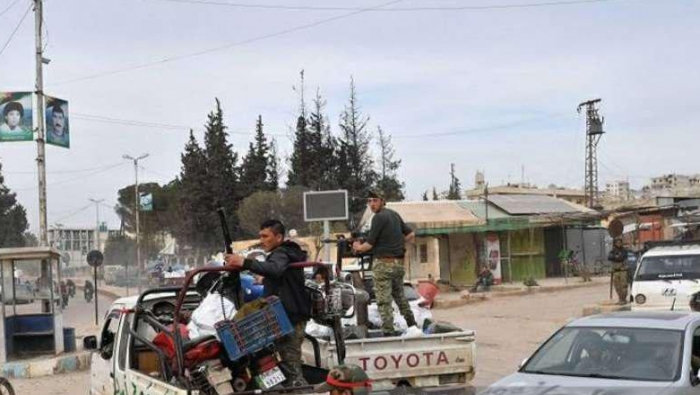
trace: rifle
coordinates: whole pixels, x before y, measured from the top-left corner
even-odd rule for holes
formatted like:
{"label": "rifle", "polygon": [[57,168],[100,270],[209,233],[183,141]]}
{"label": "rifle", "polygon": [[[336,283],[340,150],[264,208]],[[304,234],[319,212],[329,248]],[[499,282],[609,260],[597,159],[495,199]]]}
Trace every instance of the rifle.
{"label": "rifle", "polygon": [[[233,288],[233,299],[236,309],[240,309],[244,302],[244,297],[241,286],[240,277],[240,271],[229,272],[231,280],[230,284]],[[226,219],[224,208],[218,208],[217,211],[220,221],[223,233],[225,244],[225,250],[227,254],[233,254],[232,243],[232,239]]]}

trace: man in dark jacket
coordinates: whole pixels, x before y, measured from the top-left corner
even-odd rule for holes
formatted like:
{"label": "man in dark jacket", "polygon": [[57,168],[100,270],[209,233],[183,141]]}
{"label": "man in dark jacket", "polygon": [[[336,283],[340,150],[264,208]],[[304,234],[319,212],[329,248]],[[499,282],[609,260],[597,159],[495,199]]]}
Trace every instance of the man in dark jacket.
{"label": "man in dark jacket", "polygon": [[278,296],[281,301],[294,328],[294,332],[277,342],[277,348],[283,360],[281,366],[288,379],[287,384],[292,385],[306,385],[302,374],[301,347],[304,337],[305,327],[310,315],[311,301],[305,289],[305,279],[303,269],[290,269],[289,264],[306,261],[306,253],[294,242],[284,240],[285,227],[279,220],[271,219],[262,223],[259,232],[260,244],[267,254],[267,259],[263,262],[245,258],[239,255],[226,255],[226,265],[245,269],[259,275],[263,276],[264,296]]}

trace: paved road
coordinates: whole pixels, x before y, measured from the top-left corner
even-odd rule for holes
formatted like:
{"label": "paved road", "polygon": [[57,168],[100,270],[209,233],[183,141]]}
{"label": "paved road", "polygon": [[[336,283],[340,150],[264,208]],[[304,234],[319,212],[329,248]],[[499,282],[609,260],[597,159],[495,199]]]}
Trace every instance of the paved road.
{"label": "paved road", "polygon": [[[596,303],[606,298],[607,287],[602,285],[551,293],[536,294],[520,297],[503,298],[452,309],[434,310],[435,319],[450,321],[462,327],[477,330],[477,373],[474,385],[485,386],[516,370],[519,363],[533,352],[541,342],[550,336],[552,332],[572,318],[579,316],[584,305]],[[52,394],[64,395],[87,394],[89,382],[89,372],[79,372],[67,375],[60,375],[30,380],[14,380],[13,383],[20,394],[41,393],[49,388]],[[85,302],[73,299],[66,315],[84,329],[94,328],[91,315]]]}
{"label": "paved road", "polygon": [[606,299],[608,287],[605,283],[588,287],[568,290],[555,293],[541,293],[518,297],[502,298],[452,309],[437,310],[433,312],[436,319],[449,321],[461,327],[476,330],[477,352],[477,372],[474,382],[475,386],[485,386],[515,371],[524,358],[528,357],[533,351],[557,329],[571,319],[580,316],[583,306],[597,303]]}
{"label": "paved road", "polygon": [[[33,394],[76,395],[88,394],[89,388],[89,372],[78,372],[70,374],[50,376],[28,380],[20,380],[12,379],[11,381],[18,395]],[[90,303],[86,302],[81,293],[77,293],[75,298],[70,299],[68,307],[64,311],[64,326],[76,327],[76,336],[80,338],[89,335],[97,335],[101,326],[95,326],[94,314],[94,300]],[[103,296],[98,297],[98,311],[101,325],[103,316],[113,301]],[[39,305],[22,305],[17,307],[23,310],[31,309],[34,313],[39,311]],[[81,347],[82,340],[78,339],[78,347]]]}

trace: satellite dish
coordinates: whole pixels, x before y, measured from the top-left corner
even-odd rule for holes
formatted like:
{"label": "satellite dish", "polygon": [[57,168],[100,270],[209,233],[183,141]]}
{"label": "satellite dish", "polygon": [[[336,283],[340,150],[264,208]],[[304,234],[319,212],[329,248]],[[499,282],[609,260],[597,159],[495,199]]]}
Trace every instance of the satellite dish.
{"label": "satellite dish", "polygon": [[104,261],[104,257],[102,253],[98,250],[91,250],[87,255],[87,261],[90,266],[95,267],[99,267],[103,262]]}
{"label": "satellite dish", "polygon": [[608,230],[609,235],[613,238],[616,238],[622,236],[623,231],[624,227],[623,223],[618,219],[617,218],[613,220],[609,223]]}

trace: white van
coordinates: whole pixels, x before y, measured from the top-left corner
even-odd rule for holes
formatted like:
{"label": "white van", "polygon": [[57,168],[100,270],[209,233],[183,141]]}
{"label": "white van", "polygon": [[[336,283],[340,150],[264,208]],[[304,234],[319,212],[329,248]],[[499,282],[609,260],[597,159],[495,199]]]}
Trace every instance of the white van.
{"label": "white van", "polygon": [[632,294],[634,298],[632,310],[690,310],[689,302],[692,295],[700,290],[700,240],[691,242],[669,242],[652,244],[651,248],[643,254],[637,266],[632,287]]}

